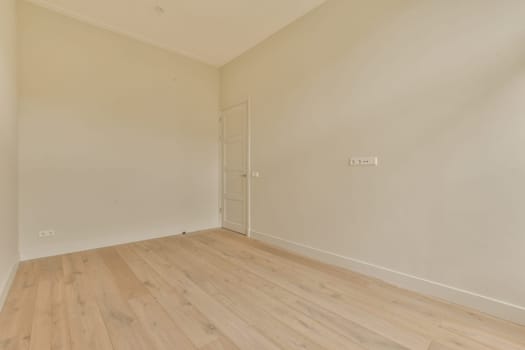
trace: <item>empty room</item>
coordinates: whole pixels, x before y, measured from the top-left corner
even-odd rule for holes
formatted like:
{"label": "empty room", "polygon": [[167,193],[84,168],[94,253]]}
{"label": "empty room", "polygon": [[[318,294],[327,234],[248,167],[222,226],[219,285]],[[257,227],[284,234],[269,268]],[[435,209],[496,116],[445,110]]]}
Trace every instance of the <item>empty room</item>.
{"label": "empty room", "polygon": [[0,350],[525,350],[525,0],[0,0]]}

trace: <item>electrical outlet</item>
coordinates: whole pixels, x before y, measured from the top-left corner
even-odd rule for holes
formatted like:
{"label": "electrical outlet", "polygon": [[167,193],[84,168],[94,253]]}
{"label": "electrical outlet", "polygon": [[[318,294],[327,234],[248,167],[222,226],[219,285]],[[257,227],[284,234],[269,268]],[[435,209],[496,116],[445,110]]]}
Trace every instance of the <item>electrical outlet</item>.
{"label": "electrical outlet", "polygon": [[351,157],[349,161],[349,165],[354,167],[357,166],[377,166],[378,164],[378,157]]}
{"label": "electrical outlet", "polygon": [[44,231],[40,231],[38,235],[39,235],[40,238],[45,238],[53,236],[55,236],[55,231],[53,230],[42,230]]}

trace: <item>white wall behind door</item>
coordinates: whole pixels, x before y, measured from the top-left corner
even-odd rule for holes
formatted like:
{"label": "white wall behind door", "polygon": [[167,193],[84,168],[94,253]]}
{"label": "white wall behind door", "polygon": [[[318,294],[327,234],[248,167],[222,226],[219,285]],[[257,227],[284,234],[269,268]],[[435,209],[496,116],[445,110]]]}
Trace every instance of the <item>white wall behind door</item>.
{"label": "white wall behind door", "polygon": [[[219,226],[218,215],[218,132],[217,119],[219,88],[218,69],[67,18],[21,1],[19,5],[20,53],[20,230],[21,250],[24,258],[53,254]],[[38,239],[38,231],[51,229],[57,231],[54,237]]]}
{"label": "white wall behind door", "polygon": [[[222,71],[222,103],[226,106],[247,95],[251,96],[252,142],[252,168],[261,172],[261,177],[253,181],[252,226],[255,231],[307,247],[316,254],[331,253],[350,263],[358,261],[382,276],[402,277],[457,302],[486,307],[486,311],[500,310],[498,315],[525,321],[525,233],[525,131],[524,0],[509,0],[504,2],[467,0],[459,2],[394,0],[360,1],[332,0],[224,67]],[[379,168],[348,167],[348,157],[367,155],[380,157]]]}

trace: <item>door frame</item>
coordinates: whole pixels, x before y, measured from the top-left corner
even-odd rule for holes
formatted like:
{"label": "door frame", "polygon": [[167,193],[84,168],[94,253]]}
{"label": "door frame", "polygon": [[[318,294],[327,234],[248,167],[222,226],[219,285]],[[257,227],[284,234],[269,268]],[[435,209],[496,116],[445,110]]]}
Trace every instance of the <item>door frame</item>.
{"label": "door frame", "polygon": [[222,229],[224,222],[224,145],[223,141],[224,133],[224,123],[223,116],[224,112],[243,105],[246,105],[246,157],[246,165],[245,200],[245,235],[250,238],[251,236],[251,188],[252,184],[251,167],[251,99],[248,97],[235,104],[229,105],[223,108],[219,112],[219,182],[219,217]]}

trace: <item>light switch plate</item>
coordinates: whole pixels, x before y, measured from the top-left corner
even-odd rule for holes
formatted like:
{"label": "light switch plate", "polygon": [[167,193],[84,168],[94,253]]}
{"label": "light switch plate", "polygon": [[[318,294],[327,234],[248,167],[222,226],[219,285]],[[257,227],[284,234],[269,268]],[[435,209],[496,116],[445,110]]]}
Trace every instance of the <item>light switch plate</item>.
{"label": "light switch plate", "polygon": [[349,165],[354,167],[359,166],[378,166],[378,157],[351,157],[349,161]]}
{"label": "light switch plate", "polygon": [[55,236],[55,231],[53,230],[43,230],[38,233],[38,235],[40,238],[44,238],[48,237]]}

